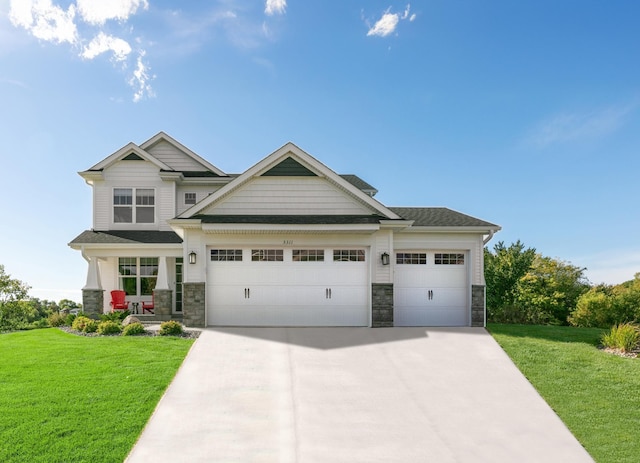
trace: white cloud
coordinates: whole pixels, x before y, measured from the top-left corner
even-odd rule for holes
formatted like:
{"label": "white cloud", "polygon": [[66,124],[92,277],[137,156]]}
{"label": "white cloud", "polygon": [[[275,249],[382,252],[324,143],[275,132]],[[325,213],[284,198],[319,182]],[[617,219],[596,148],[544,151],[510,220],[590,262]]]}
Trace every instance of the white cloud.
{"label": "white cloud", "polygon": [[270,16],[277,14],[284,14],[286,9],[286,0],[266,0],[265,4],[265,8],[264,13]]}
{"label": "white cloud", "polygon": [[638,102],[627,105],[580,112],[567,112],[558,114],[543,121],[535,128],[531,132],[526,139],[526,144],[541,147],[545,147],[553,144],[587,140],[603,137],[617,130],[624,122],[627,115],[638,107]]}
{"label": "white cloud", "polygon": [[408,19],[411,23],[415,20],[416,16],[415,14],[410,15],[410,4],[407,5],[403,13],[391,13],[391,7],[387,8],[380,18],[367,32],[367,36],[372,36],[385,37],[395,32],[400,21]]}
{"label": "white cloud", "polygon": [[106,52],[112,51],[114,60],[117,61],[124,61],[132,51],[131,47],[128,42],[120,38],[105,34],[104,32],[100,32],[83,50],[81,56],[86,59],[93,59],[99,55]]}
{"label": "white cloud", "polygon": [[149,74],[149,67],[142,61],[145,54],[142,50],[137,59],[137,64],[132,76],[129,81],[129,84],[134,90],[133,102],[138,102],[145,97],[154,97],[155,95],[149,82],[155,78],[155,76]]}
{"label": "white cloud", "polygon": [[139,8],[148,9],[148,4],[147,0],[77,0],[77,6],[78,12],[85,22],[95,25],[102,25],[108,20],[113,20],[126,21],[132,15],[136,13]]}
{"label": "white cloud", "polygon": [[76,43],[78,39],[77,29],[74,20],[76,9],[72,3],[66,11],[60,7],[52,4],[51,0],[11,0],[10,7],[9,18],[14,26],[23,28],[29,32],[35,37],[42,40],[58,43],[62,43],[66,42],[72,44]]}

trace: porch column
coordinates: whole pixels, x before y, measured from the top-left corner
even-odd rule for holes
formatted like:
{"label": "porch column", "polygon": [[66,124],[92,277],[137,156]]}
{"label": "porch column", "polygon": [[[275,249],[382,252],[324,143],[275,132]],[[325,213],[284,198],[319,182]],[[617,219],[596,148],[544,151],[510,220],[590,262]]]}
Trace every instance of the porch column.
{"label": "porch column", "polygon": [[98,257],[88,257],[88,268],[86,284],[82,289],[83,295],[83,312],[88,316],[95,318],[103,312],[104,298],[104,291],[102,288],[98,261]]}
{"label": "porch column", "polygon": [[169,290],[170,288],[168,283],[167,272],[167,261],[166,256],[160,256],[158,263],[158,271],[155,289],[160,290]]}

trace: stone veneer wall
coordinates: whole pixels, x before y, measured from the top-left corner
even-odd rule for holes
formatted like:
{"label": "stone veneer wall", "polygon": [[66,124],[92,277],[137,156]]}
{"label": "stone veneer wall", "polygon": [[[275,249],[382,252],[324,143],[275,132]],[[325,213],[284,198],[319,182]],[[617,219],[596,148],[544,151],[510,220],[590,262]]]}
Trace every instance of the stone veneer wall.
{"label": "stone veneer wall", "polygon": [[193,283],[185,283],[183,285],[183,322],[185,326],[194,327],[205,327],[205,303],[206,297],[205,286],[205,282]]}
{"label": "stone veneer wall", "polygon": [[[158,289],[154,291],[154,315],[153,319],[159,321],[164,321],[171,320],[172,316],[172,305],[173,301],[172,294],[172,290],[166,289]],[[140,311],[142,311],[141,306],[140,307]]]}
{"label": "stone veneer wall", "polygon": [[87,289],[83,289],[83,312],[91,318],[98,318],[99,315],[103,313],[104,301],[104,290]]}
{"label": "stone veneer wall", "polygon": [[485,313],[485,285],[472,285],[472,292],[471,315],[471,327],[482,327],[486,326]]}
{"label": "stone veneer wall", "polygon": [[372,327],[394,327],[393,294],[393,284],[372,283]]}

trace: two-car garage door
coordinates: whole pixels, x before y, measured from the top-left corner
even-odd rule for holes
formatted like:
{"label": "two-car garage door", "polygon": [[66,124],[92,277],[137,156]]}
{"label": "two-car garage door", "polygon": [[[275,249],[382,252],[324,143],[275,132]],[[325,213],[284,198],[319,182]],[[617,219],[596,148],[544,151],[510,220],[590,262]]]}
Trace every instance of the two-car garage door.
{"label": "two-car garage door", "polygon": [[321,247],[300,249],[286,248],[268,249],[240,248],[210,249],[207,283],[208,311],[207,324],[222,326],[369,326],[368,256],[365,249],[349,248],[325,248]]}

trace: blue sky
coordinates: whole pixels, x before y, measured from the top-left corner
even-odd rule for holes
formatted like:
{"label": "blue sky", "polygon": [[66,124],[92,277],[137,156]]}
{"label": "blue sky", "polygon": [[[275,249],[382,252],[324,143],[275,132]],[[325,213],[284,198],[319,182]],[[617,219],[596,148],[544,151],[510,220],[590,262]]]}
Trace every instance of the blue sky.
{"label": "blue sky", "polygon": [[31,296],[56,300],[67,297],[78,300],[86,277],[86,262],[66,244],[91,224],[91,191],[78,174],[130,142],[141,143],[163,130],[227,173],[240,173],[290,140],[337,172],[357,174],[380,190],[376,198],[390,206],[445,206],[503,226],[490,244],[520,240],[542,253],[586,268],[591,282],[620,283],[640,271],[640,150],[640,2],[629,0],[610,2],[582,0],[503,1],[445,0],[420,2],[255,0],[188,1],[120,0],[0,0],[0,139],[2,213],[0,232],[0,262],[8,273],[32,286]]}

